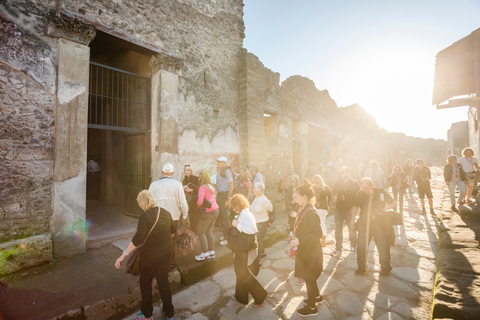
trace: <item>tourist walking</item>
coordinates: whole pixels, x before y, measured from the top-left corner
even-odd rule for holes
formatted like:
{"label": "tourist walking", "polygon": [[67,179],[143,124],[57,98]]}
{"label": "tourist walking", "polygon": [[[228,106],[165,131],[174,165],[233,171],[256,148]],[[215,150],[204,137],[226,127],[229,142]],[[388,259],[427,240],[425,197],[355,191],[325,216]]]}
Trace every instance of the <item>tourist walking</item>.
{"label": "tourist walking", "polygon": [[199,185],[198,178],[194,173],[193,168],[188,164],[184,166],[184,175],[182,180],[182,184],[184,189],[185,196],[187,200],[188,206],[188,210],[190,223],[190,227],[193,232],[197,233],[198,216],[197,211],[197,202]]}
{"label": "tourist walking", "polygon": [[413,177],[414,180],[417,184],[418,192],[421,203],[422,209],[421,214],[424,215],[426,214],[425,201],[424,197],[427,197],[429,204],[431,214],[435,214],[433,207],[433,197],[431,188],[430,183],[431,176],[431,172],[429,168],[425,166],[425,163],[423,159],[417,159],[416,162],[417,165],[414,170]]}
{"label": "tourist walking", "polygon": [[[402,167],[397,163],[393,168],[391,172],[387,181],[389,182],[392,189],[392,193],[395,204],[395,211],[399,206],[400,213],[403,213],[403,203],[405,190],[408,188],[407,178],[403,172]],[[398,201],[398,206],[396,205]]]}
{"label": "tourist walking", "polygon": [[230,205],[229,201],[233,194],[234,187],[233,182],[233,172],[230,166],[227,165],[227,158],[223,156],[216,159],[217,163],[217,170],[215,183],[217,187],[216,201],[219,207],[218,223],[223,232],[223,236],[221,236],[220,241],[220,245],[227,245],[228,243],[225,237],[226,236],[226,232],[230,224],[229,212],[228,209]]}
{"label": "tourist walking", "polygon": [[350,169],[347,167],[342,167],[339,172],[340,178],[335,184],[332,191],[333,193],[333,201],[335,216],[335,232],[336,246],[335,250],[330,253],[333,257],[341,256],[343,249],[343,231],[344,223],[346,223],[349,231],[349,238],[351,247],[350,252],[356,252],[357,240],[356,231],[354,225],[355,216],[352,212],[352,210],[356,194],[360,189],[358,182],[350,178]]}
{"label": "tourist walking", "polygon": [[294,276],[302,279],[305,281],[307,292],[307,298],[304,302],[304,306],[296,311],[298,315],[305,316],[314,316],[318,314],[316,304],[323,300],[318,288],[317,280],[323,270],[323,252],[321,243],[322,231],[320,224],[320,219],[313,204],[315,193],[310,183],[306,180],[303,184],[295,189],[294,193],[295,201],[299,204],[300,209],[296,216],[293,232],[296,238],[290,241],[290,246],[294,249],[296,249],[295,268]]}
{"label": "tourist walking", "polygon": [[116,261],[114,266],[119,270],[125,258],[138,246],[143,243],[139,258],[140,271],[139,278],[141,297],[141,313],[136,315],[136,320],[153,320],[152,279],[156,279],[163,306],[163,311],[169,320],[174,318],[174,307],[172,303],[172,297],[169,279],[168,278],[170,257],[173,249],[171,237],[176,231],[176,226],[169,212],[158,206],[152,194],[145,189],[138,194],[137,199],[138,204],[144,212],[140,216],[138,221],[137,230],[131,242]]}
{"label": "tourist walking", "polygon": [[[234,251],[234,268],[236,276],[236,282],[235,293],[231,300],[247,305],[249,300],[249,293],[254,298],[254,308],[261,307],[267,295],[267,291],[262,286],[255,277],[258,272],[258,266],[259,260],[257,256],[259,252],[255,249],[240,249]],[[231,198],[230,203],[232,209],[238,216],[232,222],[232,226],[242,233],[248,235],[255,235],[258,231],[255,219],[250,211],[249,202],[243,195],[237,194]],[[254,275],[250,269],[249,265],[255,271]],[[255,262],[256,266],[252,266]]]}
{"label": "tourist walking", "polygon": [[263,243],[269,224],[269,212],[273,211],[273,206],[270,200],[264,195],[265,187],[262,183],[255,183],[253,187],[253,192],[255,197],[250,207],[253,215],[255,219],[258,232],[257,236],[258,248],[258,253],[261,257],[265,257],[265,252],[264,248]]}
{"label": "tourist walking", "polygon": [[478,170],[478,160],[474,157],[475,153],[473,149],[469,147],[463,149],[462,153],[463,157],[459,158],[458,161],[461,165],[466,176],[466,184],[467,188],[466,197],[466,201],[470,203],[475,203],[475,199],[470,199],[473,191],[473,186],[476,184],[475,171]]}
{"label": "tourist walking", "polygon": [[444,167],[444,178],[449,190],[450,195],[451,207],[452,211],[458,211],[456,207],[455,196],[455,192],[457,186],[459,190],[458,204],[463,204],[466,191],[466,185],[467,179],[465,173],[461,164],[457,163],[457,156],[453,154],[448,156],[447,163]]}
{"label": "tourist walking", "polygon": [[212,233],[212,229],[219,214],[219,207],[216,201],[215,188],[211,183],[210,178],[210,171],[205,170],[200,173],[199,180],[200,186],[198,192],[198,198],[195,206],[198,208],[198,221],[197,234],[199,238],[202,249],[202,254],[195,256],[195,260],[199,261],[203,261],[206,259],[212,259],[216,258],[216,254],[214,250],[214,238]]}
{"label": "tourist walking", "polygon": [[357,262],[358,268],[354,275],[361,276],[368,274],[367,260],[368,254],[368,249],[372,238],[374,239],[378,252],[381,269],[380,274],[381,277],[387,277],[391,274],[390,255],[390,247],[394,245],[395,241],[395,235],[393,227],[387,216],[386,210],[392,209],[395,203],[391,196],[384,190],[380,188],[374,188],[373,182],[370,178],[366,177],[360,180],[361,189],[357,194],[354,201],[355,206],[354,210],[355,214],[360,210],[358,221],[356,223],[356,227],[358,231],[358,243]]}
{"label": "tourist walking", "polygon": [[322,177],[319,175],[315,175],[312,180],[314,188],[315,194],[315,207],[320,218],[321,227],[322,231],[322,246],[326,246],[326,237],[327,233],[326,220],[326,216],[328,215],[328,211],[329,207],[333,206],[332,201],[332,192],[328,186],[324,184]]}
{"label": "tourist walking", "polygon": [[385,182],[385,177],[383,169],[379,167],[379,165],[377,161],[371,161],[370,163],[370,167],[365,173],[365,177],[367,177],[371,178],[374,184],[375,188],[384,188]]}
{"label": "tourist walking", "polygon": [[322,169],[321,174],[322,177],[324,181],[324,183],[330,187],[330,189],[333,189],[334,185],[337,180],[337,173],[336,173],[332,163],[330,162],[328,162],[326,166]]}
{"label": "tourist walking", "polygon": [[408,189],[409,192],[412,193],[413,179],[413,174],[414,166],[411,160],[409,159],[405,161],[407,162],[406,163],[403,169],[405,175],[407,179]]}

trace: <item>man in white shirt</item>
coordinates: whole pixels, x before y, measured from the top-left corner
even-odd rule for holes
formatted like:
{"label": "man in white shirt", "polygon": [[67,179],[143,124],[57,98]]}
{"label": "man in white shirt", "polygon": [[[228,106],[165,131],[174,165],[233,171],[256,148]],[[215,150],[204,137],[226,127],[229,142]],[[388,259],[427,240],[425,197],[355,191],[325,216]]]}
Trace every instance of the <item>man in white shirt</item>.
{"label": "man in white shirt", "polygon": [[384,188],[385,182],[385,178],[383,169],[379,167],[378,162],[376,161],[371,161],[370,164],[370,168],[366,171],[365,176],[371,178],[374,184],[375,189],[376,188]]}
{"label": "man in white shirt", "polygon": [[162,178],[151,183],[148,191],[153,195],[159,207],[166,209],[171,214],[172,218],[177,223],[183,215],[183,220],[188,218],[188,205],[181,182],[177,181],[172,178],[174,171],[174,166],[167,162],[162,169]]}
{"label": "man in white shirt", "polygon": [[[178,227],[180,221],[183,215],[183,220],[186,220],[188,216],[188,204],[186,200],[182,183],[172,178],[174,171],[174,165],[167,163],[163,166],[162,173],[162,178],[151,183],[148,191],[154,196],[158,206],[167,210]],[[172,250],[172,256],[170,262],[171,267],[175,264],[175,250]]]}

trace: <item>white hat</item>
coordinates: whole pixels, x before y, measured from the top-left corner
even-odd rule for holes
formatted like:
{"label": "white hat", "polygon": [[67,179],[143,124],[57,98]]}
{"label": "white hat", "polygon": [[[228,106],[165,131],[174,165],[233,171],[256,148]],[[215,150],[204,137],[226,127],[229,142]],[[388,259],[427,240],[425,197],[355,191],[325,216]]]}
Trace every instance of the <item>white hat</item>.
{"label": "white hat", "polygon": [[216,161],[222,162],[226,162],[227,164],[228,161],[226,157],[222,156],[216,159]]}
{"label": "white hat", "polygon": [[163,167],[162,172],[169,173],[173,173],[174,171],[174,166],[170,163],[165,163]]}

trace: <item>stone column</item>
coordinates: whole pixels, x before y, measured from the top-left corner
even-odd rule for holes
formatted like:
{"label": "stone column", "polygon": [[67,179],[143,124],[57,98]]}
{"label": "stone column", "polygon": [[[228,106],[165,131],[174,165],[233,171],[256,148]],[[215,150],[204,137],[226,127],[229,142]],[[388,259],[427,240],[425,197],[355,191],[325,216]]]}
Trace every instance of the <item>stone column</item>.
{"label": "stone column", "polygon": [[175,178],[179,178],[182,172],[178,158],[178,104],[179,76],[181,75],[183,64],[182,60],[163,53],[151,57],[150,64],[152,68],[151,95],[151,105],[152,109],[151,116],[151,140],[152,156],[151,171],[152,181],[158,180],[161,176],[161,170],[164,163],[169,162],[175,166]]}
{"label": "stone column", "polygon": [[86,180],[88,109],[88,94],[90,49],[88,45],[95,35],[95,28],[60,14],[51,14],[48,29],[48,35],[58,38],[58,54],[57,87],[55,118],[55,133],[53,187],[53,213],[51,222],[53,238],[54,257],[69,256],[86,252]]}

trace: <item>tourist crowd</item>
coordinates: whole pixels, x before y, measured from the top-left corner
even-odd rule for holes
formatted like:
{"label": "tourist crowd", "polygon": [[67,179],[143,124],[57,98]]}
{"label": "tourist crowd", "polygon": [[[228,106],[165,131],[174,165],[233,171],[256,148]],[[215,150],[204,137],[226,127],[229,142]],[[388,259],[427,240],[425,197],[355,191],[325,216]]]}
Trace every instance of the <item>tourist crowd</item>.
{"label": "tourist crowd", "polygon": [[[174,166],[168,162],[163,166],[161,179],[153,182],[149,189],[141,192],[137,200],[144,213],[139,220],[136,234],[115,264],[118,269],[127,256],[140,244],[144,245],[140,258],[140,285],[142,296],[142,308],[136,319],[152,319],[152,279],[156,278],[163,303],[163,310],[168,319],[173,319],[174,313],[168,279],[168,271],[175,263],[175,253],[172,235],[188,221],[190,229],[195,232],[200,243],[201,253],[194,258],[199,262],[216,258],[214,239],[212,231],[216,225],[222,232],[219,244],[229,246],[234,253],[234,267],[237,278],[233,300],[247,305],[249,294],[254,298],[254,308],[261,307],[268,294],[256,278],[261,266],[260,260],[266,256],[263,243],[268,228],[272,223],[275,216],[274,205],[265,195],[264,177],[256,166],[246,164],[241,166],[237,174],[229,164],[227,157],[218,157],[216,171],[206,168],[197,175],[189,164],[184,166],[181,182],[173,179]],[[330,254],[335,257],[341,257],[343,250],[343,227],[347,225],[351,252],[357,254],[357,269],[354,275],[361,276],[368,274],[367,258],[370,241],[374,239],[379,255],[380,277],[387,277],[391,274],[390,247],[395,244],[394,219],[403,213],[404,194],[418,192],[422,208],[421,214],[426,214],[425,198],[427,198],[431,215],[435,213],[433,207],[430,170],[422,159],[406,160],[404,166],[397,164],[386,174],[377,161],[371,161],[367,169],[361,163],[352,170],[340,160],[334,165],[330,162],[316,169],[310,163],[302,181],[292,165],[288,165],[277,185],[277,190],[283,194],[282,212],[288,215],[288,228],[290,232],[290,254],[295,257],[295,276],[299,285],[306,285],[307,297],[297,313],[302,316],[317,315],[317,303],[322,301],[316,281],[323,270],[323,248],[326,244],[327,229],[325,221],[328,214],[333,214],[335,218],[335,248]],[[471,196],[478,164],[472,148],[466,148],[458,161],[456,155],[450,155],[444,169],[445,181],[450,191],[452,210],[456,210],[455,187],[459,189],[458,203],[472,202]]]}

